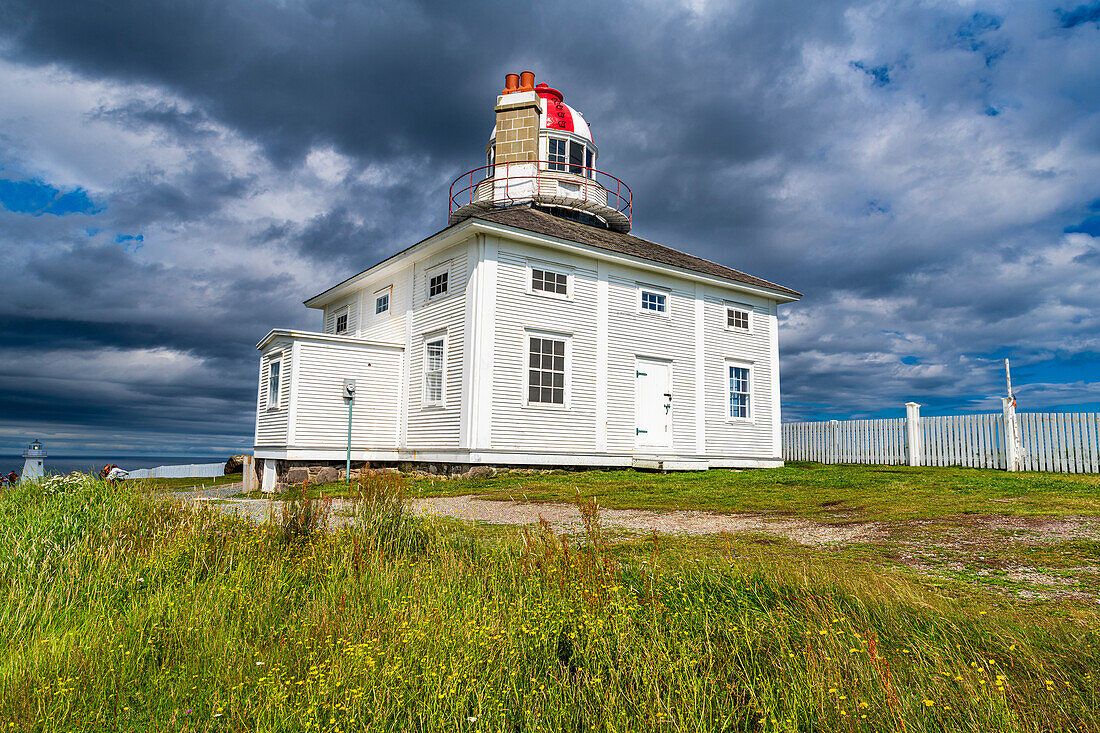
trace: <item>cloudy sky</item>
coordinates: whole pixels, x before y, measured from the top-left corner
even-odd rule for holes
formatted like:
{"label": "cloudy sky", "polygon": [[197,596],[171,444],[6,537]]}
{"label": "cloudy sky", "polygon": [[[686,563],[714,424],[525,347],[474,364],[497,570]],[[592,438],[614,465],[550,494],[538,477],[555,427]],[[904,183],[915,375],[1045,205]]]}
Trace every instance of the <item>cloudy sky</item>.
{"label": "cloudy sky", "polygon": [[460,172],[480,164],[505,72],[532,69],[586,116],[600,146],[600,165],[633,186],[635,233],[793,287],[807,296],[785,310],[781,335],[785,419],[899,414],[911,398],[933,415],[998,409],[1004,382],[999,360],[1011,356],[1022,409],[1100,410],[1100,2],[784,2],[514,3],[401,3],[136,0],[109,3],[0,0],[0,323],[0,452],[13,452],[29,437],[42,437],[56,453],[221,454],[250,445],[259,338],[272,327],[319,328],[319,316],[300,305],[305,297],[446,226],[446,186]]}

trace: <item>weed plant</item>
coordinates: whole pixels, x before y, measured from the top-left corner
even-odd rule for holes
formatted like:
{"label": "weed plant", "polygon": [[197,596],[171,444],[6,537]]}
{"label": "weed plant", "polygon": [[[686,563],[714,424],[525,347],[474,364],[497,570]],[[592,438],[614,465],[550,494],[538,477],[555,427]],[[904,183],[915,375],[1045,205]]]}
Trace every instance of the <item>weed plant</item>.
{"label": "weed plant", "polygon": [[0,632],[8,642],[0,652],[0,730],[41,731],[391,731],[541,731],[738,730],[759,731],[1100,731],[1096,614],[1079,606],[1025,605],[985,596],[945,597],[905,574],[791,561],[760,562],[693,555],[658,537],[618,546],[603,535],[595,503],[582,501],[585,533],[576,537],[557,536],[548,525],[508,534],[408,515],[400,476],[359,486],[358,522],[338,532],[321,531],[321,507],[298,506],[293,529],[285,521],[257,524],[215,511],[159,500],[134,486],[116,486],[78,477],[19,486],[0,496]]}

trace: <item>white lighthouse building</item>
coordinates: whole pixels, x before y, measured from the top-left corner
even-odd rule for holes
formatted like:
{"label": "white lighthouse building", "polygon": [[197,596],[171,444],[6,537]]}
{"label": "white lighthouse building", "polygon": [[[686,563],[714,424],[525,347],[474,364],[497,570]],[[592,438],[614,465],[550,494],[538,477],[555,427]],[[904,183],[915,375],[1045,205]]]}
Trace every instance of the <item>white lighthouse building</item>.
{"label": "white lighthouse building", "polygon": [[44,467],[44,461],[47,456],[46,451],[41,442],[35,439],[22,454],[25,460],[20,480],[23,481],[34,481],[43,478],[45,474]]}
{"label": "white lighthouse building", "polygon": [[[486,162],[456,179],[450,190],[447,227],[304,301],[318,312],[318,331],[272,330],[261,340],[254,451],[266,491],[323,474],[328,481],[346,462],[434,464],[450,472],[474,465],[539,466],[607,466],[702,470],[713,467],[781,466],[778,307],[802,297],[794,289],[630,234],[634,204],[629,186],[596,168],[599,152],[588,124],[560,93],[526,73],[509,75],[495,105],[496,123],[485,150]],[[736,256],[735,242],[728,242],[727,258]],[[356,380],[353,395],[344,389],[347,380]]]}

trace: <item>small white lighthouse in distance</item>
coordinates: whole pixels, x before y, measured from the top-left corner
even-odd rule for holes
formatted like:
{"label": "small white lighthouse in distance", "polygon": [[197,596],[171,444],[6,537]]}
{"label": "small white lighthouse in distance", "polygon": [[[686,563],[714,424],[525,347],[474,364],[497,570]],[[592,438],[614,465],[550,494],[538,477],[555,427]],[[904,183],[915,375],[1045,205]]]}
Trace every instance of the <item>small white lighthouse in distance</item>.
{"label": "small white lighthouse in distance", "polygon": [[36,440],[30,444],[28,448],[22,454],[25,459],[25,462],[20,481],[31,481],[41,479],[44,475],[44,460],[47,455],[46,451],[40,441]]}

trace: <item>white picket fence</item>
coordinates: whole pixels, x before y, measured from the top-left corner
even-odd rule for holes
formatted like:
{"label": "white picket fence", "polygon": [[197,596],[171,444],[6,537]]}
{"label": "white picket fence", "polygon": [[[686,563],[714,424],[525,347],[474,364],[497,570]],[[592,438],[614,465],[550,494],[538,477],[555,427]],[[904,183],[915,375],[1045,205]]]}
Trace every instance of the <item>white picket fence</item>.
{"label": "white picket fence", "polygon": [[[909,458],[909,418],[792,423],[782,425],[784,460],[895,465],[955,466],[1006,469],[1008,461],[1005,440],[1005,416],[999,413],[970,415],[927,417],[914,416],[914,426],[919,438],[918,450]],[[1021,470],[1069,473],[1100,473],[1100,413],[1018,413],[1022,443]]]}
{"label": "white picket fence", "polygon": [[128,478],[135,479],[158,478],[210,478],[223,476],[225,463],[211,463],[209,464],[189,464],[162,466],[146,469],[135,469],[128,472]]}

